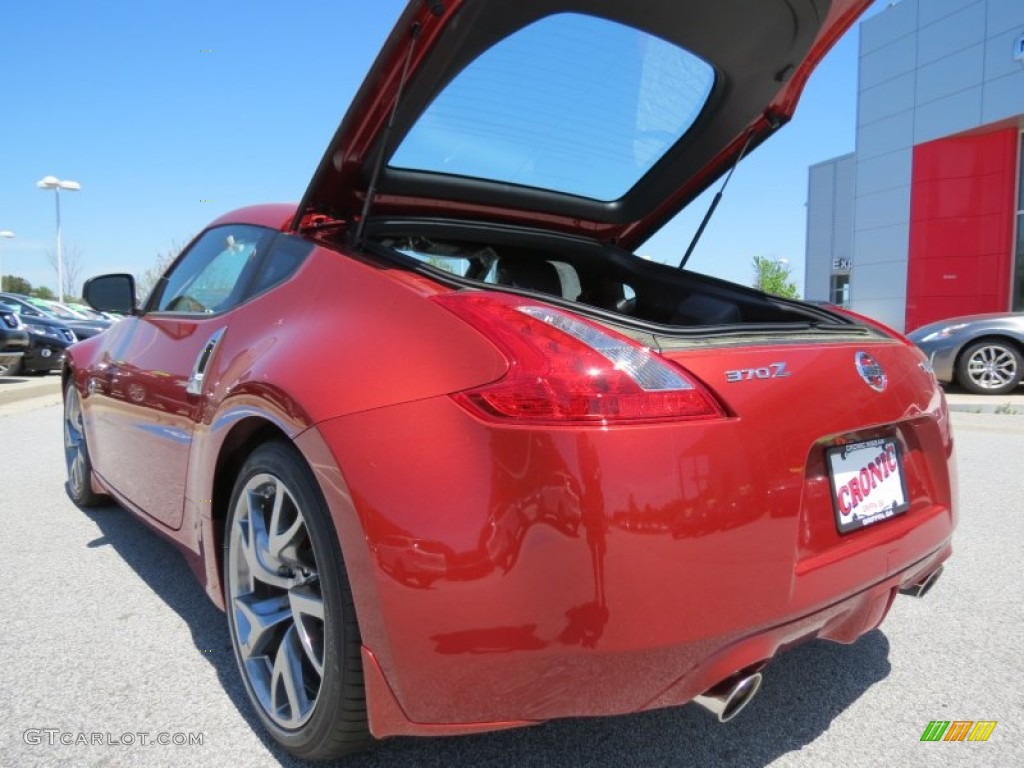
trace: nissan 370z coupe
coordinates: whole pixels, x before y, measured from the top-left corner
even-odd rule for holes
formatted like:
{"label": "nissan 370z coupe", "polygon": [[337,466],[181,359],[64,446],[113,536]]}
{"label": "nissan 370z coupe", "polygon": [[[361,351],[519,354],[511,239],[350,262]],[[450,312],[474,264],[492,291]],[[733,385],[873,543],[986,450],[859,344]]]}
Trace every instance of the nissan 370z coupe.
{"label": "nissan 370z coupe", "polygon": [[568,717],[629,713],[697,701],[727,721],[756,694],[765,667],[780,649],[814,637],[849,643],[880,624],[899,592],[926,592],[948,557],[957,513],[953,446],[946,404],[924,356],[900,335],[862,318],[767,294],[634,256],[640,243],[789,119],[813,65],[868,4],[867,0],[685,2],[418,0],[408,5],[344,118],[301,203],[240,209],[215,221],[184,250],[140,307],[127,274],[93,278],[83,291],[94,308],[129,315],[107,331],[72,347],[64,373],[67,491],[83,507],[108,495],[179,544],[213,601],[224,608],[242,679],[256,713],[277,742],[304,758],[331,758],[386,736],[475,733]]}

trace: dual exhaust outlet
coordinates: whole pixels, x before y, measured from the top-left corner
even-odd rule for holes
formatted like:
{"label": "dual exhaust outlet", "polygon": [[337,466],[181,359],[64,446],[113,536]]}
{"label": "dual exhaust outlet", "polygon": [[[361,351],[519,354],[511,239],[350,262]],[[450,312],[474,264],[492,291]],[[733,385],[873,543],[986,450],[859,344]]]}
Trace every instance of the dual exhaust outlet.
{"label": "dual exhaust outlet", "polygon": [[[716,715],[718,721],[723,723],[732,719],[742,711],[758,693],[762,684],[762,676],[760,672],[740,672],[724,680],[693,699],[694,702]],[[940,566],[917,582],[900,589],[900,593],[922,598],[937,582],[943,571],[944,566]]]}
{"label": "dual exhaust outlet", "polygon": [[732,719],[741,712],[760,690],[762,682],[762,676],[760,672],[747,673],[741,672],[724,680],[692,700],[717,716],[718,721],[723,723]]}
{"label": "dual exhaust outlet", "polygon": [[938,580],[944,570],[944,566],[940,566],[914,584],[901,588],[899,593],[916,597],[923,597],[934,585]]}

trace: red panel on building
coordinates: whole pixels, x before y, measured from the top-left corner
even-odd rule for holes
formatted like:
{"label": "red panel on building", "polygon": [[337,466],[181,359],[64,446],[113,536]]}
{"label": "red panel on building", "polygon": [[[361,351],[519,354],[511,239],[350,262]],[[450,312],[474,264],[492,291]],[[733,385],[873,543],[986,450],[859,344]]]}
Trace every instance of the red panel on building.
{"label": "red panel on building", "polygon": [[1015,172],[1019,129],[1013,128],[942,139],[914,146],[913,158],[906,322],[908,332],[927,323],[958,315],[1009,310],[1016,176]]}

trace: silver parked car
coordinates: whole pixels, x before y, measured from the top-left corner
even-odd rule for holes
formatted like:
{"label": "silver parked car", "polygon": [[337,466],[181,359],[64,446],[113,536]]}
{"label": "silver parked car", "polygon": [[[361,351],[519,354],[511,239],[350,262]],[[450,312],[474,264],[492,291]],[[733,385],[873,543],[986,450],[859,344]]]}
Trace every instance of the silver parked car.
{"label": "silver parked car", "polygon": [[981,394],[1006,394],[1018,388],[1024,374],[1024,312],[984,314],[956,317],[924,326],[907,335],[909,339],[925,352],[931,360],[936,378],[945,384],[955,380],[969,391]]}

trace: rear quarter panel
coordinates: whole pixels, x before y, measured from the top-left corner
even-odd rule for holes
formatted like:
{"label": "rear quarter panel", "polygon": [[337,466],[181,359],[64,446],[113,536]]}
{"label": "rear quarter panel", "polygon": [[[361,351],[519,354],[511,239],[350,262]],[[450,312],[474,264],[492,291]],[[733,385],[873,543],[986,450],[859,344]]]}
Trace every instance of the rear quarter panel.
{"label": "rear quarter panel", "polygon": [[[233,312],[226,331],[210,365],[201,411],[194,433],[185,492],[186,518],[182,530],[201,530],[198,538],[182,542],[198,553],[213,550],[202,542],[215,540],[214,518],[224,511],[212,508],[217,461],[232,431],[245,421],[255,419],[271,423],[293,441],[312,425],[331,418],[408,402],[478,385],[502,376],[508,365],[496,348],[451,314],[425,298],[438,289],[407,278],[407,273],[376,267],[317,246],[292,278]],[[206,556],[207,591],[219,605],[221,598],[216,557]],[[316,472],[318,456],[305,456]]]}

